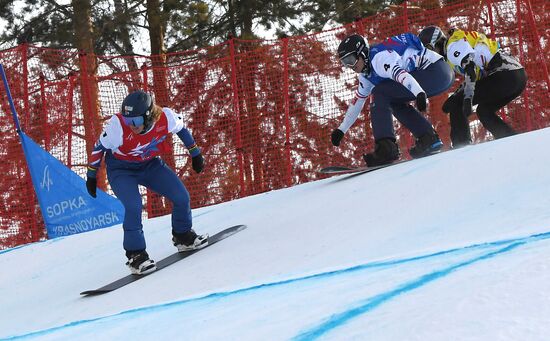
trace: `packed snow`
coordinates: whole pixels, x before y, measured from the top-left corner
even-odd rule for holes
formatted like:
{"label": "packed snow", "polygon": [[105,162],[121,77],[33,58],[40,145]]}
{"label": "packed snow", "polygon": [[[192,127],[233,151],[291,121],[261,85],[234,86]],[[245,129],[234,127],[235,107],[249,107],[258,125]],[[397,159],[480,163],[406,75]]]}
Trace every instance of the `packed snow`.
{"label": "packed snow", "polygon": [[[120,226],[0,251],[0,339],[82,340],[428,340],[548,340],[550,335],[550,132],[548,128],[391,166],[371,173],[336,176],[306,184],[193,210],[195,231],[212,234],[235,224],[246,224],[248,228],[173,265],[109,294],[83,298],[79,292],[100,287],[128,274],[122,244],[122,231]],[[169,215],[143,222],[150,257],[158,260],[174,252]]]}

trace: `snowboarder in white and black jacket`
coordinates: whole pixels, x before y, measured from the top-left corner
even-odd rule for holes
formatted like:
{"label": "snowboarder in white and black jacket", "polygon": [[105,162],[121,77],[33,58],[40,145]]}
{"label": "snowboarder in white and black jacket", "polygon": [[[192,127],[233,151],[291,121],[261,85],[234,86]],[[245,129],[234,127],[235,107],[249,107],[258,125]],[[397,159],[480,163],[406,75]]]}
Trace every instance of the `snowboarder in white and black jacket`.
{"label": "snowboarder in white and black jacket", "polygon": [[523,66],[513,57],[500,49],[498,42],[479,32],[451,29],[448,39],[438,26],[428,26],[419,33],[419,37],[425,46],[443,55],[454,70],[465,77],[460,87],[447,100],[443,105],[442,110],[450,114],[451,132],[451,140],[454,149],[471,143],[471,137],[468,117],[472,114],[472,106],[477,104],[477,116],[484,127],[497,139],[517,134],[515,130],[497,115],[497,111],[519,96],[526,87],[527,77]]}

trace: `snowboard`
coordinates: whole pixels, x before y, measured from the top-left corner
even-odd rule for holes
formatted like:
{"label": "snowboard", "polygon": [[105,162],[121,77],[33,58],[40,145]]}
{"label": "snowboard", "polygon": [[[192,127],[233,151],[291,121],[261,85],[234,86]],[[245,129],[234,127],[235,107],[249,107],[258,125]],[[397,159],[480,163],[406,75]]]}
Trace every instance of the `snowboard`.
{"label": "snowboard", "polygon": [[170,265],[171,265],[196,253],[208,248],[212,245],[245,229],[247,225],[235,225],[213,235],[208,237],[208,245],[200,249],[191,251],[181,252],[177,252],[162,259],[156,263],[157,269],[149,274],[141,275],[130,274],[104,286],[94,290],[89,290],[79,293],[84,296],[91,296],[98,295],[110,292],[136,281],[155,273]]}
{"label": "snowboard", "polygon": [[366,166],[358,167],[333,166],[325,167],[319,170],[320,173],[327,174],[337,174],[358,173],[363,172],[365,173],[395,165],[406,161],[408,160],[398,161],[393,163],[377,166],[370,167]]}

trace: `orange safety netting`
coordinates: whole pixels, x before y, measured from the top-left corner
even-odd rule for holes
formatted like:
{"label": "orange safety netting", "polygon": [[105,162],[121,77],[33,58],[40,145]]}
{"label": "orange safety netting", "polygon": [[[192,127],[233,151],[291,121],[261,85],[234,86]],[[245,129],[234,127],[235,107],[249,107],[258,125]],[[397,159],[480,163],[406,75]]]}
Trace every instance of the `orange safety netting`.
{"label": "orange safety netting", "polygon": [[[234,39],[210,48],[151,57],[121,56],[84,56],[73,50],[61,50],[25,45],[0,52],[0,62],[4,65],[23,130],[36,142],[78,174],[85,178],[87,157],[106,119],[118,112],[123,98],[131,90],[140,88],[154,93],[157,103],[183,113],[187,123],[206,159],[206,170],[198,176],[191,171],[189,155],[178,138],[173,139],[173,152],[163,157],[178,173],[190,192],[193,207],[200,207],[319,179],[318,167],[337,164],[358,165],[362,163],[361,155],[373,147],[368,116],[368,105],[353,128],[346,135],[340,149],[330,145],[330,132],[339,125],[356,86],[356,77],[351,71],[343,69],[334,55],[340,40],[348,34],[357,32],[367,37],[370,43],[378,42],[390,36],[409,31],[416,33],[426,25],[435,24],[445,29],[455,27],[483,32],[499,41],[502,48],[518,58],[525,67],[529,78],[526,92],[500,112],[503,118],[519,131],[529,131],[550,125],[549,69],[550,65],[550,4],[546,0],[454,1],[442,8],[436,0],[405,3],[343,27],[310,35],[276,40],[247,41]],[[46,237],[41,215],[5,95],[0,106],[3,167],[0,189],[3,203],[0,207],[0,249],[40,240]],[[440,109],[447,94],[431,99],[428,116],[446,145],[450,144],[448,118]],[[143,190],[145,211],[148,217],[169,214],[171,205],[155,194]],[[395,123],[402,151],[413,143],[410,134]],[[475,142],[487,141],[488,135],[480,124],[472,126]],[[100,185],[109,191],[104,170],[100,170]]]}

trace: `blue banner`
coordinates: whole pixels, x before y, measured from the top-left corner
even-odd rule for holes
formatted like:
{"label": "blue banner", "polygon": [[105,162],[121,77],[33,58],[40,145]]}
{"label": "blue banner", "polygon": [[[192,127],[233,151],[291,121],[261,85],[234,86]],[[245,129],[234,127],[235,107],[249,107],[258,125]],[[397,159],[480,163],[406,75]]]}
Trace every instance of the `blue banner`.
{"label": "blue banner", "polygon": [[96,198],[92,198],[87,192],[84,179],[79,176],[43,149],[25,134],[20,132],[21,140],[33,183],[39,202],[49,238],[54,238],[88,231],[123,223],[124,216],[124,208],[119,200],[98,189]]}

